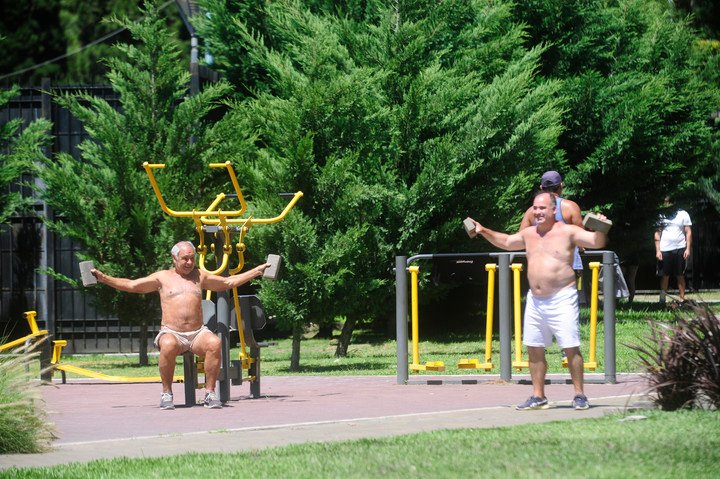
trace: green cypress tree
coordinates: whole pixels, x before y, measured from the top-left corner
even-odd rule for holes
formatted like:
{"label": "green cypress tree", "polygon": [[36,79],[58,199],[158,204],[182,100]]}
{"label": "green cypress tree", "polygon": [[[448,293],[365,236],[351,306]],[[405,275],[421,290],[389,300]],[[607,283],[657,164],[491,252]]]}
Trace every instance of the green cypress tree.
{"label": "green cypress tree", "polygon": [[[89,137],[79,145],[80,160],[64,153],[45,160],[36,170],[46,186],[40,193],[57,214],[44,220],[55,232],[77,242],[81,247],[80,259],[93,259],[98,268],[114,276],[137,278],[170,266],[169,250],[180,239],[192,239],[193,222],[170,218],[161,211],[143,167],[143,162],[167,164],[167,168],[155,176],[170,207],[177,210],[189,210],[209,204],[210,171],[206,165],[216,161],[211,124],[208,115],[230,90],[226,83],[211,84],[194,96],[188,96],[189,74],[180,57],[181,50],[169,33],[156,1],[147,1],[143,10],[143,18],[136,21],[113,17],[112,21],[128,29],[136,43],[117,45],[121,55],[108,59],[109,81],[118,98],[119,109],[102,99],[83,93],[58,96],[55,100],[82,122]],[[141,325],[140,363],[147,364],[147,325],[160,322],[157,295],[128,295],[101,286],[92,290],[101,309],[116,312],[121,322]]]}
{"label": "green cypress tree", "polygon": [[[17,118],[0,125],[0,148],[4,151],[0,155],[0,224],[6,223],[9,218],[27,206],[31,198],[22,196],[21,192],[11,190],[10,185],[17,182],[21,179],[22,173],[30,171],[29,165],[43,157],[42,147],[50,141],[47,133],[50,128],[50,122],[41,119],[33,121],[23,127],[23,119]],[[15,86],[7,90],[0,91],[0,109],[5,107],[11,99],[19,95],[19,88]]]}
{"label": "green cypress tree", "polygon": [[[228,42],[250,57],[234,57],[230,49],[216,67],[229,71],[249,61],[267,74],[253,96],[234,104],[225,129],[246,133],[232,148],[250,153],[240,161],[265,212],[281,206],[269,192],[302,190],[305,194],[296,212],[274,231],[267,228],[253,238],[260,250],[283,253],[287,261],[285,280],[261,287],[266,306],[292,330],[295,345],[291,368],[299,369],[299,342],[304,324],[346,317],[345,342],[357,321],[392,317],[392,256],[407,252],[457,250],[463,235],[459,220],[470,212],[492,211],[491,223],[509,225],[545,166],[562,164],[563,158],[555,148],[560,131],[561,100],[557,82],[537,81],[536,72],[541,50],[524,48],[522,26],[511,21],[512,4],[503,2],[429,1],[374,2],[361,14],[343,15],[308,9],[302,1],[265,3],[262,33],[224,7],[223,2],[209,2],[208,24],[224,18],[222,38],[207,24],[204,30],[210,44]],[[348,347],[342,341],[337,353],[342,355]]]}

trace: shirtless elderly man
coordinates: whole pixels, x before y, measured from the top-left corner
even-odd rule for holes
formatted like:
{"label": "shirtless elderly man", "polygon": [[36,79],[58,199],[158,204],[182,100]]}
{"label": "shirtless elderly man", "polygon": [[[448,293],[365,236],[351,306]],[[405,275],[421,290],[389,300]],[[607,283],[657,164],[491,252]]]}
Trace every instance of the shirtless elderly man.
{"label": "shirtless elderly man", "polygon": [[223,291],[234,288],[262,275],[269,264],[265,263],[243,273],[227,277],[210,274],[195,267],[195,247],[191,242],[182,241],[173,246],[171,251],[174,268],[159,271],[140,279],[115,278],[96,269],[90,270],[98,281],[118,290],[133,293],[146,293],[159,292],[162,312],[161,328],[154,342],[160,351],[159,368],[163,389],[160,406],[161,409],[174,409],[172,389],[172,384],[177,356],[187,351],[192,351],[196,355],[205,357],[205,380],[206,394],[204,400],[204,407],[217,410],[223,406],[214,390],[219,373],[221,358],[221,340],[203,324],[202,301],[202,290]]}
{"label": "shirtless elderly man", "polygon": [[580,350],[578,298],[572,266],[575,247],[602,248],[608,240],[604,233],[589,231],[575,225],[556,221],[556,201],[553,193],[541,192],[534,198],[533,209],[535,225],[511,235],[490,230],[474,220],[475,232],[497,247],[509,251],[526,249],[528,267],[527,274],[530,287],[527,297],[523,331],[523,341],[528,350],[530,371],[533,387],[533,395],[526,401],[515,408],[522,410],[549,408],[544,389],[547,366],[545,359],[545,348],[551,345],[553,334],[559,345],[566,353],[575,393],[572,404],[575,409],[589,409],[589,402],[584,393],[583,374],[584,363]]}

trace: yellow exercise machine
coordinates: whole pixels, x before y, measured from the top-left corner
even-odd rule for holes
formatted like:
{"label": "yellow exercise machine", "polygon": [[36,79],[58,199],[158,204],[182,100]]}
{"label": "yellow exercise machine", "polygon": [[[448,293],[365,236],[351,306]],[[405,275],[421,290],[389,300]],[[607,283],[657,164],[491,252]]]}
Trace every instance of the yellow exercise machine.
{"label": "yellow exercise machine", "polygon": [[[584,368],[593,371],[597,368],[596,354],[597,350],[597,320],[598,306],[599,284],[599,271],[601,266],[601,262],[590,262],[589,266],[592,272],[591,283],[590,325],[589,340],[589,360],[584,363]],[[522,332],[521,328],[520,283],[519,271],[523,270],[521,264],[512,264],[513,273],[514,293],[515,343],[515,349],[516,359],[511,365],[518,370],[529,367],[528,361],[522,361],[522,346],[521,342]],[[562,366],[566,368],[568,367],[567,357],[562,359]]]}
{"label": "yellow exercise machine", "polygon": [[529,363],[522,360],[522,335],[521,330],[522,326],[521,313],[521,296],[520,273],[523,269],[522,264],[514,263],[510,266],[513,272],[513,292],[515,340],[515,355],[516,359],[512,364],[513,367],[518,370],[522,370],[522,368],[529,368]]}
{"label": "yellow exercise machine", "polygon": [[26,342],[35,340],[38,338],[49,335],[47,330],[40,330],[37,325],[36,319],[37,311],[26,311],[24,314],[30,328],[30,334],[4,344],[0,345],[0,352],[11,349],[15,347],[26,343]]}
{"label": "yellow exercise machine", "polygon": [[497,267],[495,263],[485,264],[485,269],[488,273],[487,301],[486,314],[486,331],[485,362],[481,364],[478,359],[459,359],[458,368],[463,369],[482,369],[487,371],[493,369],[492,356],[492,339],[494,315],[495,278]]}
{"label": "yellow exercise machine", "polygon": [[[411,278],[411,326],[412,362],[408,367],[412,372],[427,371],[445,371],[444,361],[431,361],[421,364],[419,350],[419,321],[418,280],[419,266],[409,266],[408,270]],[[457,365],[458,369],[481,369],[487,371],[493,369],[492,354],[492,338],[494,315],[495,276],[497,269],[497,264],[492,263],[484,265],[488,275],[485,346],[485,356],[483,364],[479,359],[460,359]],[[519,371],[530,366],[528,361],[523,360],[522,349],[522,327],[521,282],[520,273],[523,269],[523,265],[519,263],[512,263],[511,267],[513,274],[513,297],[514,331],[515,339],[514,343],[515,359],[512,363],[512,367]],[[584,368],[594,371],[597,367],[596,357],[597,329],[597,322],[600,262],[590,262],[589,266],[592,272],[591,289],[589,351],[589,360],[584,363]],[[567,368],[567,359],[563,359],[562,366]]]}
{"label": "yellow exercise machine", "polygon": [[418,290],[418,280],[419,266],[410,266],[408,269],[411,276],[411,302],[412,308],[411,312],[412,330],[412,363],[409,368],[415,372],[428,370],[437,371],[445,371],[445,366],[443,361],[431,361],[424,364],[419,364],[419,313]]}
{"label": "yellow exercise machine", "polygon": [[[199,256],[198,267],[211,274],[219,275],[226,272],[230,275],[235,275],[243,269],[245,263],[244,254],[246,250],[245,237],[253,225],[276,223],[284,219],[303,195],[301,191],[291,194],[283,194],[292,197],[280,214],[271,218],[255,218],[251,216],[243,217],[247,210],[247,205],[232,165],[228,161],[223,163],[210,163],[210,169],[225,169],[230,179],[235,193],[230,196],[220,192],[206,209],[201,210],[177,211],[168,207],[155,178],[154,170],[165,168],[166,164],[151,164],[146,161],[143,165],[157,199],[164,212],[171,216],[191,218],[194,223],[199,239],[197,250]],[[247,370],[253,397],[259,397],[259,345],[251,338],[246,338],[246,334],[252,334],[253,318],[248,317],[243,321],[243,309],[247,313],[257,309],[249,305],[250,298],[239,296],[237,289],[233,289],[233,301],[240,346],[239,361],[228,362],[226,331],[218,327],[218,332],[223,342],[223,347],[219,396],[224,403],[229,397],[229,380],[241,381],[241,373],[233,369]],[[239,203],[239,209],[221,210],[220,205],[227,197],[235,197]],[[206,261],[209,250],[215,254],[216,264],[214,269],[207,268]],[[211,243],[209,249],[206,243],[206,233],[214,233],[218,243]],[[218,323],[229,327],[231,320],[227,317],[217,317]],[[237,256],[237,266],[229,267],[233,250]],[[189,380],[186,380],[186,402],[191,398]],[[238,236],[233,249],[232,240],[233,234]],[[210,301],[211,291],[206,291],[206,300]],[[190,371],[186,365],[186,378]],[[252,344],[248,353],[248,342]]]}
{"label": "yellow exercise machine", "polygon": [[[66,373],[70,373],[101,380],[115,382],[161,382],[161,378],[157,376],[138,377],[109,375],[101,373],[84,368],[67,364],[61,363],[61,358],[62,350],[67,344],[67,340],[55,340],[53,343],[53,349],[51,361],[51,372],[60,371],[62,375],[62,383],[66,384]],[[182,382],[184,378],[176,375],[172,379],[177,382]]]}

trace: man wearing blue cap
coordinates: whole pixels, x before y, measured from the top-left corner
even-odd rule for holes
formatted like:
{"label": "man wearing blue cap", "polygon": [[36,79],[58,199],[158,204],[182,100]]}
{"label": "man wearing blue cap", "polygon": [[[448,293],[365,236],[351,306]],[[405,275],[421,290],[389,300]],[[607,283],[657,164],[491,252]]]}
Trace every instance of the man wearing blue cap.
{"label": "man wearing blue cap", "polygon": [[[578,204],[571,200],[561,197],[564,184],[562,176],[556,171],[551,170],[546,172],[541,176],[540,190],[546,192],[555,194],[556,208],[555,220],[564,223],[583,227],[583,222],[581,210]],[[573,267],[575,271],[577,279],[578,292],[582,293],[582,280],[583,266],[579,248],[575,248]],[[533,206],[526,211],[519,228],[521,230],[534,224]],[[587,302],[584,294],[579,294],[579,300],[581,304],[586,304]]]}

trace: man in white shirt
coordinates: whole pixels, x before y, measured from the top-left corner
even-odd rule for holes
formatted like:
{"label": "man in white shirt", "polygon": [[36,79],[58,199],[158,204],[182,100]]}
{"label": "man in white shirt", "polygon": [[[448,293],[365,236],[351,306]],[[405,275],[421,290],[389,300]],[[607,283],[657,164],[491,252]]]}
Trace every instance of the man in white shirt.
{"label": "man in white shirt", "polygon": [[[660,302],[664,304],[670,276],[676,277],[681,302],[685,301],[685,274],[686,262],[691,253],[692,235],[692,224],[689,214],[685,211],[678,208],[674,214],[662,215],[660,219],[659,227],[654,234],[656,257],[661,263],[659,269],[661,273],[660,292]],[[672,206],[672,200],[668,196],[665,200],[665,207]]]}

